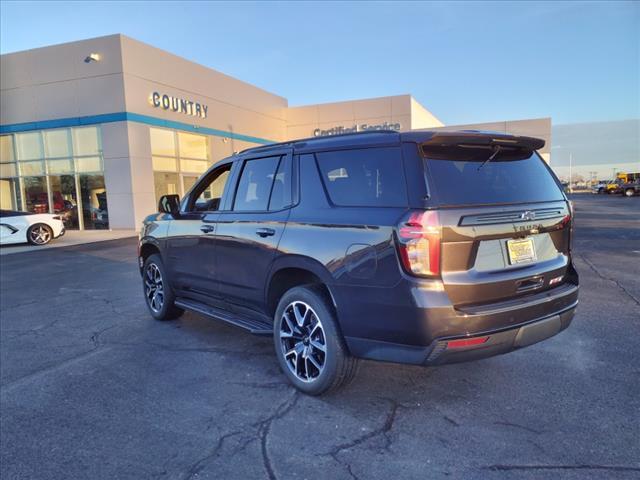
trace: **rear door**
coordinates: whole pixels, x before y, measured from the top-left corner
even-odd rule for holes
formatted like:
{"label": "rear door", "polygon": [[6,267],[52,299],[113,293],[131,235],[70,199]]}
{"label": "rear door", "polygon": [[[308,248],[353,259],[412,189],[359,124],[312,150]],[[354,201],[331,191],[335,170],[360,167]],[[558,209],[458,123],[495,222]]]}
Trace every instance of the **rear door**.
{"label": "rear door", "polygon": [[268,156],[248,156],[239,161],[239,171],[237,184],[229,202],[229,208],[221,212],[217,222],[217,235],[216,268],[220,295],[233,307],[246,308],[259,311],[263,309],[265,286],[270,266],[274,258],[288,218],[292,201],[292,186],[293,166],[291,149],[284,149],[280,151],[269,152]]}
{"label": "rear door", "polygon": [[564,282],[570,262],[570,235],[571,219],[569,206],[554,176],[541,158],[531,149],[517,147],[496,149],[494,145],[436,146],[422,147],[431,197],[429,203],[437,208],[442,231],[441,258],[443,284],[452,302],[455,306],[497,302],[557,286]]}

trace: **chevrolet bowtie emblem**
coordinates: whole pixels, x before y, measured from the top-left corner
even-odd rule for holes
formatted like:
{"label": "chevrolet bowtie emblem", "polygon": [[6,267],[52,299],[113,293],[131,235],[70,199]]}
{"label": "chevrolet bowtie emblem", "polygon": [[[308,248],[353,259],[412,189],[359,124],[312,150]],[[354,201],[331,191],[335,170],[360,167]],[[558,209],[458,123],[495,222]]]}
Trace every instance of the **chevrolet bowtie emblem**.
{"label": "chevrolet bowtie emblem", "polygon": [[536,216],[535,212],[531,211],[525,211],[520,214],[520,219],[523,220],[527,221],[534,220]]}

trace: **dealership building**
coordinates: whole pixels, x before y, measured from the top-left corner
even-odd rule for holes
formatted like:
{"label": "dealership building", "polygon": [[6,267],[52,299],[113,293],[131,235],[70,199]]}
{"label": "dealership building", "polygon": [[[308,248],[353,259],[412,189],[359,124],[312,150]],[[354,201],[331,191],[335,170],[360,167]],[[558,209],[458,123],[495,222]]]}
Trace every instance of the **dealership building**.
{"label": "dealership building", "polygon": [[167,193],[184,194],[204,171],[215,162],[246,148],[293,139],[379,129],[406,131],[420,129],[480,129],[540,137],[548,141],[541,155],[549,162],[551,126],[549,118],[466,125],[445,125],[410,95],[402,95],[324,104],[289,107],[287,99],[193,62],[121,35],[103,37],[2,55],[0,59],[0,209],[61,213],[68,229],[137,229],[145,216],[155,211],[158,197]]}

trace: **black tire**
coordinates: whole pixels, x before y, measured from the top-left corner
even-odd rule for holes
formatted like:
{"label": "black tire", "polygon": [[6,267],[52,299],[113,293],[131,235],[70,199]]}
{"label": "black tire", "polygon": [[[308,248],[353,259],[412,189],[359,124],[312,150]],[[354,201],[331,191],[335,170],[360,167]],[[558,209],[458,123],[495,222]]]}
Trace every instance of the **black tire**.
{"label": "black tire", "polygon": [[48,244],[53,238],[53,230],[47,225],[43,223],[38,223],[29,227],[27,231],[27,240],[31,245],[42,246]]}
{"label": "black tire", "polygon": [[[293,288],[284,294],[280,300],[274,316],[274,346],[280,367],[291,383],[302,392],[311,395],[320,395],[342,387],[352,380],[358,369],[358,360],[350,355],[342,337],[333,308],[322,289],[316,286],[307,285]],[[296,317],[294,309],[304,315],[303,322],[307,321],[309,325],[294,324],[294,330],[298,329],[296,333],[290,328],[291,316]],[[325,353],[314,347],[318,345],[325,346]],[[289,324],[285,318],[285,310],[289,319]],[[315,368],[319,362],[323,368]],[[299,374],[294,372],[300,366]],[[321,331],[316,328],[319,322]],[[295,349],[303,349],[298,353]],[[289,356],[285,352],[292,352]],[[307,306],[310,311],[307,315]]]}
{"label": "black tire", "polygon": [[[146,304],[151,315],[157,320],[163,321],[177,318],[184,313],[184,310],[175,306],[175,296],[168,281],[168,277],[161,258],[159,254],[153,254],[146,259],[143,266],[142,275],[143,292]],[[161,304],[159,304],[161,295]]]}
{"label": "black tire", "polygon": [[633,197],[635,194],[635,190],[633,189],[628,189],[624,192],[626,197]]}

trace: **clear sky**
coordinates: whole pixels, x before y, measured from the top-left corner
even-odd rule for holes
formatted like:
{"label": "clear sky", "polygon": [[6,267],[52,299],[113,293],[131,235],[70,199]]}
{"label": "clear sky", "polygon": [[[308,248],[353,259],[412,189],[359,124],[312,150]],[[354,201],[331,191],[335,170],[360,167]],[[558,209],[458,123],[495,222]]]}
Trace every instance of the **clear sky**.
{"label": "clear sky", "polygon": [[[291,105],[296,105],[410,93],[446,124],[456,124],[552,116],[553,125],[607,123],[640,118],[640,2],[407,2],[299,3],[129,2],[1,2],[0,51],[4,53],[114,33],[122,33],[246,81],[287,98]],[[626,150],[635,158],[626,157],[616,161],[640,162],[638,122],[632,122]],[[556,158],[568,158],[568,153],[558,148]],[[595,158],[577,158],[594,163]]]}

